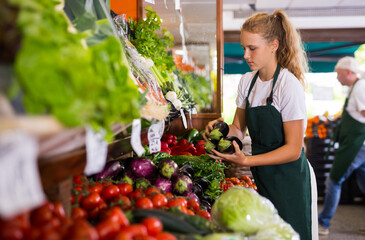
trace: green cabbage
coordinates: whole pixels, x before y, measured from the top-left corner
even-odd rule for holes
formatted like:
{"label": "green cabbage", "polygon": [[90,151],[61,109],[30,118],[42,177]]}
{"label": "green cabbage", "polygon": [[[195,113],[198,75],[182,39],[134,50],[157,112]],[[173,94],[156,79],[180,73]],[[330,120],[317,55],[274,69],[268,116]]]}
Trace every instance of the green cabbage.
{"label": "green cabbage", "polygon": [[269,200],[261,196],[255,191],[252,189],[240,187],[232,187],[220,196],[215,202],[212,209],[212,219],[214,226],[217,230],[226,231],[241,232],[247,235],[255,234],[267,224],[280,219],[276,209]]}
{"label": "green cabbage", "polygon": [[299,235],[295,231],[289,224],[280,219],[279,220],[271,223],[259,230],[257,234],[251,238],[250,236],[250,240],[298,240],[300,239]]}
{"label": "green cabbage", "polygon": [[211,234],[206,236],[201,240],[243,240],[248,239],[238,233],[215,233],[213,234]]}

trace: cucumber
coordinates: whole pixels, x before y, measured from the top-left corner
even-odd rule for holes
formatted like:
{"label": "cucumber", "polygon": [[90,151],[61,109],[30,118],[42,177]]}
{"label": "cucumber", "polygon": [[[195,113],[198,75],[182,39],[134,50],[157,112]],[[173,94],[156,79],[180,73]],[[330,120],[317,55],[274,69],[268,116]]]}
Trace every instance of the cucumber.
{"label": "cucumber", "polygon": [[[185,216],[177,216],[173,213],[161,210],[153,209],[135,209],[132,211],[133,221],[138,222],[142,221],[145,217],[155,217],[159,219],[162,223],[165,231],[172,232],[187,234],[191,234],[204,235],[212,232],[210,228],[203,227],[203,224],[199,228],[189,223],[195,221],[188,221]],[[187,216],[191,215],[183,214]],[[198,226],[201,223],[199,222]],[[193,223],[196,224],[197,222]]]}

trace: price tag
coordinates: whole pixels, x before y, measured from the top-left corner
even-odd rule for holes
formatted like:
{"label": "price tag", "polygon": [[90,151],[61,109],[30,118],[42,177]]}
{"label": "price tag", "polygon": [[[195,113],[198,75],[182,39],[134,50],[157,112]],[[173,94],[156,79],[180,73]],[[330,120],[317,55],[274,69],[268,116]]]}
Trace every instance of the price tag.
{"label": "price tag", "polygon": [[104,138],[105,136],[105,130],[102,130],[98,132],[95,132],[90,126],[86,126],[86,148],[87,162],[85,167],[84,172],[87,175],[91,175],[97,173],[98,173],[103,170],[104,167],[106,162],[107,152],[107,143]]}
{"label": "price tag", "polygon": [[31,136],[18,131],[10,131],[0,135],[0,211],[0,215],[5,218],[11,217],[41,205],[45,200],[45,196],[42,187],[39,175],[37,162],[38,146],[37,141]]}
{"label": "price tag", "polygon": [[180,109],[180,111],[182,118],[184,128],[187,129],[187,122],[186,117],[183,110],[184,109]]}
{"label": "price tag", "polygon": [[141,119],[134,119],[132,123],[131,143],[131,146],[138,156],[141,156],[143,153],[144,155],[145,150],[142,145],[141,142]]}
{"label": "price tag", "polygon": [[163,120],[151,125],[148,130],[148,134],[149,146],[150,153],[159,152],[161,149],[161,142],[160,140],[163,134],[164,128],[165,125]]}

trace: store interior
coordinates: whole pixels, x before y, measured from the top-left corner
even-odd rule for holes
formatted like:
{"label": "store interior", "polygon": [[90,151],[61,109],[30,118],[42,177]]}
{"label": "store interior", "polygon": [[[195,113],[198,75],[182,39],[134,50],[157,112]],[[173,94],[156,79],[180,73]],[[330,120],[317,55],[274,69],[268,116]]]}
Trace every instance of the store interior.
{"label": "store interior", "polygon": [[[330,173],[338,146],[332,141],[349,88],[340,84],[334,69],[339,59],[348,56],[355,58],[361,70],[365,72],[365,2],[357,0],[279,0],[98,0],[30,1],[6,0],[0,3],[0,108],[0,239],[98,239],[102,240],[141,239],[221,240],[299,239],[299,234],[270,207],[267,199],[257,193],[257,186],[250,168],[215,159],[211,149],[220,149],[218,144],[229,132],[225,133],[216,140],[205,140],[204,132],[210,121],[221,118],[228,124],[232,124],[236,108],[237,88],[243,74],[252,71],[243,57],[244,51],[240,43],[241,25],[247,18],[258,12],[272,13],[276,8],[284,10],[300,34],[310,70],[305,75],[305,97],[307,124],[303,137],[303,145],[308,161],[313,168],[317,185],[317,199],[318,213],[322,209],[325,195],[325,182]],[[365,228],[365,195],[359,188],[354,173],[342,185],[340,202],[328,235],[318,239],[365,239],[357,230]],[[247,131],[240,147],[246,156],[252,154],[250,135]],[[224,199],[230,192],[232,199]]]}

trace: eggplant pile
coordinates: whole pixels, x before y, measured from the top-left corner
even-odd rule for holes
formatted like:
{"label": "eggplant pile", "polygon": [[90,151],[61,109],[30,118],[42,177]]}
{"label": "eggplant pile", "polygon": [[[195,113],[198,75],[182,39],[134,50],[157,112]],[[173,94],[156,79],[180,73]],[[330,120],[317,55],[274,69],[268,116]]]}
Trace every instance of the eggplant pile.
{"label": "eggplant pile", "polygon": [[229,132],[229,127],[227,123],[220,121],[222,122],[218,122],[213,126],[213,130],[210,133],[210,141],[207,141],[204,146],[207,153],[214,154],[211,149],[213,149],[222,153],[231,154],[235,152],[235,149],[233,145],[233,141],[235,141],[239,146],[240,150],[242,150],[243,146],[241,141],[236,137],[235,136],[231,136],[227,137],[227,136]]}
{"label": "eggplant pile", "polygon": [[160,162],[157,167],[152,160],[146,157],[141,158],[132,158],[121,161],[116,160],[107,162],[104,168],[100,173],[93,175],[94,180],[99,181],[106,178],[110,178],[117,181],[130,183],[136,188],[141,188],[145,189],[153,185],[161,190],[165,192],[171,192],[177,195],[180,195],[195,200],[200,203],[201,207],[205,210],[210,211],[213,202],[210,196],[203,194],[209,187],[209,183],[204,177],[196,177],[192,166],[186,164],[180,167],[171,159],[165,159]]}

